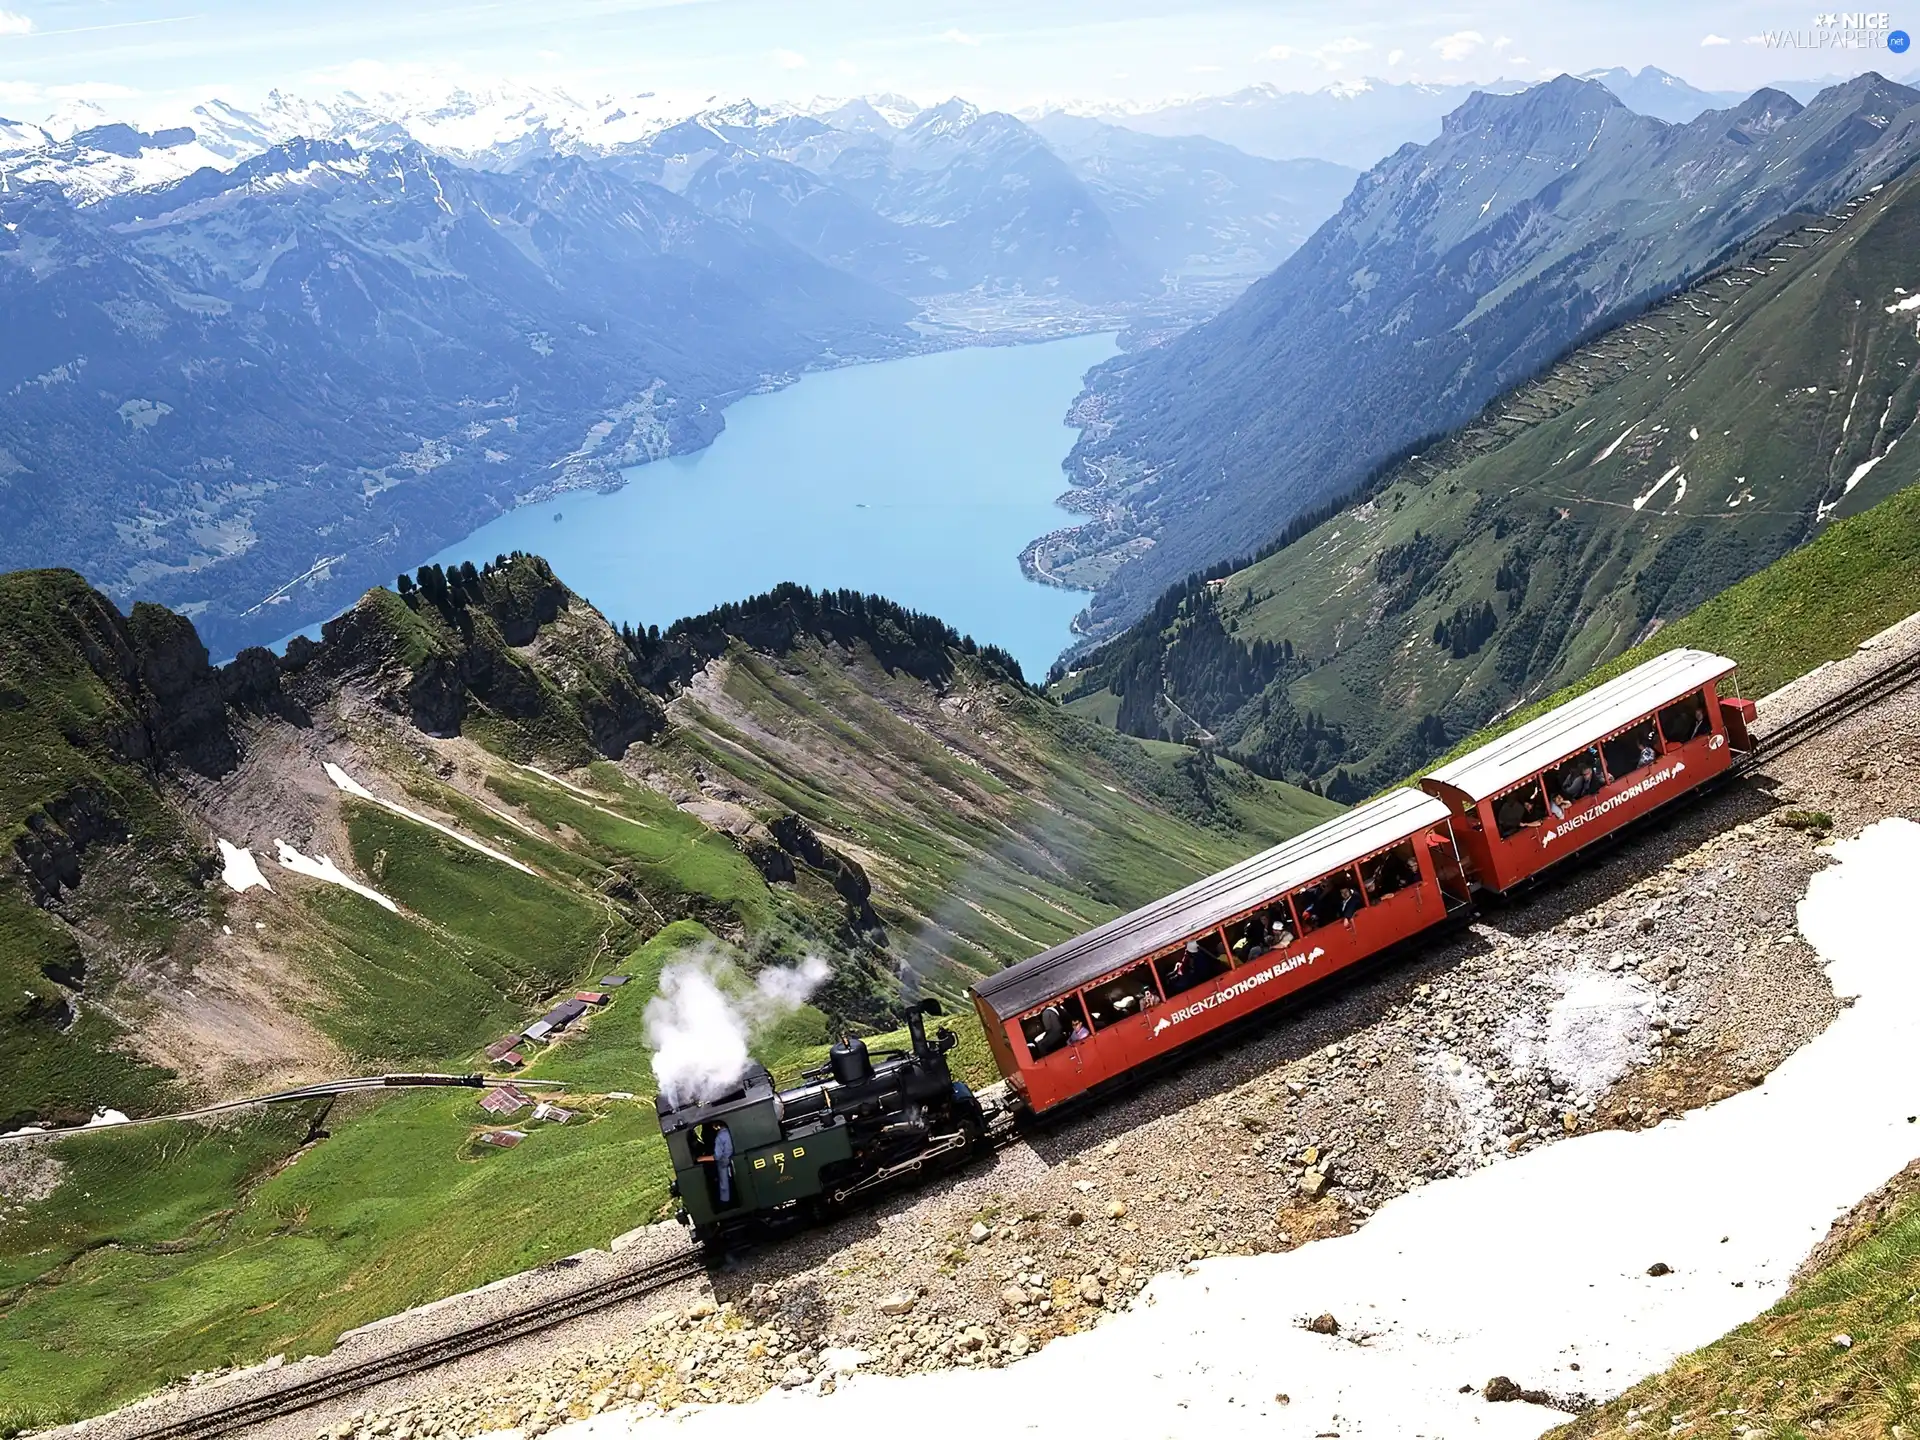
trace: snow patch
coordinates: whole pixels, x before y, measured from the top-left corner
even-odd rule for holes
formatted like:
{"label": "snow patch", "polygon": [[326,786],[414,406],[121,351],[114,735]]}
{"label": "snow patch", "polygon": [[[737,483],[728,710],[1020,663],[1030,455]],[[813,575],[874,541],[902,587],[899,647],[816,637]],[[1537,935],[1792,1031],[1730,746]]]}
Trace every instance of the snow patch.
{"label": "snow patch", "polygon": [[[1799,908],[1800,930],[1822,956],[1837,994],[1858,999],[1760,1086],[1645,1131],[1597,1131],[1423,1187],[1387,1204],[1359,1231],[1280,1254],[1214,1259],[1156,1279],[1133,1309],[1005,1369],[962,1369],[910,1376],[850,1375],[830,1397],[775,1392],[749,1405],[718,1405],[655,1420],[615,1411],[550,1432],[557,1440],[675,1435],[683,1440],[757,1440],[769,1433],[880,1433],[911,1412],[932,1440],[977,1436],[981,1415],[1016,1416],[1021,1434],[1073,1434],[1124,1376],[1126,1434],[1303,1439],[1331,1431],[1357,1437],[1477,1435],[1489,1440],[1529,1440],[1566,1421],[1566,1412],[1519,1402],[1495,1406],[1460,1385],[1504,1373],[1525,1387],[1604,1400],[1773,1305],[1829,1223],[1913,1156],[1913,1054],[1920,1043],[1920,954],[1907,901],[1920,859],[1920,824],[1892,818],[1833,848],[1837,863],[1814,878]],[[1340,1335],[1314,1335],[1304,1321],[1324,1311],[1337,1317]]]}
{"label": "snow patch", "polygon": [[218,838],[217,843],[223,862],[222,879],[233,891],[241,893],[256,887],[271,891],[272,887],[261,872],[256,859],[250,849],[237,846],[223,838]]}
{"label": "snow patch", "polygon": [[1643,509],[1679,472],[1681,467],[1677,464],[1668,470],[1651,488],[1632,502],[1632,508],[1636,511]]}
{"label": "snow patch", "polygon": [[1914,294],[1886,307],[1886,313],[1891,314],[1920,309],[1920,294]]}
{"label": "snow patch", "polygon": [[1591,461],[1589,465],[1596,465],[1609,458],[1642,422],[1636,421]]}
{"label": "snow patch", "polygon": [[283,840],[276,840],[279,864],[285,868],[345,888],[365,897],[397,914],[400,908],[389,898],[345,874],[328,856],[307,857]]}
{"label": "snow patch", "polygon": [[1583,1105],[1597,1099],[1635,1064],[1647,1058],[1651,1036],[1650,1021],[1657,1007],[1656,993],[1636,976],[1581,970],[1560,970],[1545,978],[1560,993],[1542,1023],[1510,1022],[1497,1041],[1517,1069],[1545,1068],[1575,1102]]}

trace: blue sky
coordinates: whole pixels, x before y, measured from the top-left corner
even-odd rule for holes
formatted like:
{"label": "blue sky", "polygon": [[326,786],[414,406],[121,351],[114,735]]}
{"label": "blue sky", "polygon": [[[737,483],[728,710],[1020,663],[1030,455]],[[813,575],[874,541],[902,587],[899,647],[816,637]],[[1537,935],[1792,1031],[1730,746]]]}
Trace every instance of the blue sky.
{"label": "blue sky", "polygon": [[1784,50],[1753,42],[1762,31],[1808,28],[1816,13],[1807,4],[1627,0],[1581,4],[1231,3],[1226,0],[998,0],[945,4],[868,0],[542,0],[538,3],[414,0],[0,0],[0,112],[31,118],[63,99],[92,98],[129,114],[215,93],[243,103],[274,85],[303,92],[402,85],[425,69],[456,78],[562,85],[583,99],[652,89],[772,100],[895,89],[926,100],[956,93],[1008,109],[1055,98],[1149,99],[1172,93],[1222,92],[1259,80],[1301,90],[1360,75],[1433,80],[1524,78],[1603,65],[1658,65],[1708,89],[1750,89],[1771,79],[1812,77],[1873,67],[1902,78],[1920,66],[1920,57]]}

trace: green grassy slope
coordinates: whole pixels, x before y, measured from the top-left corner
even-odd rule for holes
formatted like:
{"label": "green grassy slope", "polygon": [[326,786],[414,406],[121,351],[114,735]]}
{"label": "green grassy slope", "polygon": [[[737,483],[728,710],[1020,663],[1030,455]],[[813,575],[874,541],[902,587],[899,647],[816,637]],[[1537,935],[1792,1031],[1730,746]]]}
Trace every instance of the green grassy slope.
{"label": "green grassy slope", "polygon": [[1390,782],[1496,714],[1588,672],[1747,574],[1920,478],[1920,442],[1907,438],[1920,405],[1920,318],[1906,302],[1920,290],[1920,176],[1910,176],[1775,241],[1670,302],[1596,340],[1489,408],[1474,424],[1384,473],[1366,501],[1341,510],[1261,560],[1177,596],[1061,687],[1075,710],[1107,709],[1132,731],[1187,733],[1195,722],[1269,773],[1343,778],[1334,793],[1351,796]]}

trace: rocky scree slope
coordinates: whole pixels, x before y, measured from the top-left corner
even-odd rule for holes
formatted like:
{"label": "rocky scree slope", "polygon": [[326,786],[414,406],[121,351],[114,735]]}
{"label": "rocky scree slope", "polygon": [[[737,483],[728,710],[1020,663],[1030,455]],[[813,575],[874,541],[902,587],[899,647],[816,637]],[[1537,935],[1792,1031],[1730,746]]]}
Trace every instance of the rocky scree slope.
{"label": "rocky scree slope", "polygon": [[1920,448],[1910,436],[1920,401],[1920,181],[1910,175],[1867,191],[1796,228],[1780,227],[1695,286],[1572,352],[1539,377],[1497,399],[1467,426],[1372,477],[1362,495],[1300,521],[1255,562],[1212,572],[1175,589],[1064,687],[1078,708],[1108,713],[1132,734],[1186,733],[1196,723],[1267,772],[1317,777],[1350,798],[1406,774],[1498,714],[1573,681],[1772,560],[1920,478]]}
{"label": "rocky scree slope", "polygon": [[1275,272],[1215,319],[1159,347],[1116,359],[1095,373],[1078,412],[1089,424],[1070,462],[1089,523],[1039,543],[1036,568],[1100,590],[1082,625],[1100,637],[1138,617],[1166,585],[1279,532],[1291,519],[1351,489],[1382,463],[1466,421],[1495,395],[1536,373],[1571,344],[1691,281],[1785,215],[1824,211],[1901,172],[1920,148],[1920,94],[1869,74],[1825,91],[1806,107],[1774,90],[1677,126],[1632,113],[1599,84],[1564,77],[1514,96],[1477,95],[1450,115],[1440,138],[1427,147],[1407,147],[1366,173],[1338,214]]}

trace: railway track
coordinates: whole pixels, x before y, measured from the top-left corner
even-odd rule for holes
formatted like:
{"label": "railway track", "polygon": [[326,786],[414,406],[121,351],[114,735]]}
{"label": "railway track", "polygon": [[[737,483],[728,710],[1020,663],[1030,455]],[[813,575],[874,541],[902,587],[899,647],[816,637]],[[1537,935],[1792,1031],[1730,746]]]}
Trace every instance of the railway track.
{"label": "railway track", "polygon": [[203,1440],[232,1434],[552,1328],[571,1319],[642,1298],[674,1282],[703,1272],[704,1266],[698,1251],[690,1248],[630,1272],[499,1317],[251,1397],[233,1400],[209,1411],[139,1428],[115,1431],[116,1440]]}
{"label": "railway track", "polygon": [[1844,719],[1920,680],[1920,649],[1887,664],[1833,696],[1791,716],[1759,738],[1754,752],[1739,763],[1737,769],[1750,769],[1792,749]]}

